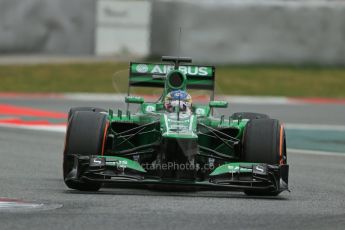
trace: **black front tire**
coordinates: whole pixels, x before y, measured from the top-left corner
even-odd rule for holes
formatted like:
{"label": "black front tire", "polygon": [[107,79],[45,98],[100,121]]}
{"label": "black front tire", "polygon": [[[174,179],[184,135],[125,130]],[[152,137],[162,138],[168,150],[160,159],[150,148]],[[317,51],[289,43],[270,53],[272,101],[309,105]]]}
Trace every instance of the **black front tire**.
{"label": "black front tire", "polygon": [[[273,165],[286,164],[286,149],[285,132],[283,127],[278,120],[274,119],[256,119],[249,121],[245,129],[242,142],[243,142],[242,160],[246,162],[261,163],[271,164]],[[244,191],[247,195],[266,196],[276,196],[281,192],[275,191],[262,191],[246,190]]]}
{"label": "black front tire", "polygon": [[70,120],[70,119],[75,112],[80,111],[86,111],[99,113],[102,112],[108,112],[104,109],[95,107],[72,107],[69,111],[68,116],[68,120]]}
{"label": "black front tire", "polygon": [[244,193],[249,196],[277,196],[282,192],[278,191],[263,191],[249,190],[245,190]]}
{"label": "black front tire", "polygon": [[99,190],[102,184],[100,183],[87,182],[79,180],[70,180],[68,177],[69,173],[72,171],[74,163],[75,155],[83,156],[98,155],[103,154],[104,150],[104,145],[105,141],[104,139],[106,135],[108,124],[107,116],[101,113],[89,111],[75,111],[69,120],[66,135],[65,146],[63,160],[63,175],[65,183],[69,188],[75,189],[83,191],[95,191]]}

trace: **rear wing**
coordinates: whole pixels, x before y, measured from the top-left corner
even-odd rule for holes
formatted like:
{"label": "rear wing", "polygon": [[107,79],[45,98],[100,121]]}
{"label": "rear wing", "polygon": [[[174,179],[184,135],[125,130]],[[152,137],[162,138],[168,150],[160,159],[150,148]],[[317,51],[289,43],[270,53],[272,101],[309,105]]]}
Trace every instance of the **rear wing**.
{"label": "rear wing", "polygon": [[[138,63],[130,62],[129,81],[129,87],[164,87],[166,74],[174,69],[174,64],[166,64],[142,63]],[[215,67],[213,66],[184,65],[181,65],[177,68],[186,75],[187,79],[187,89],[196,89],[209,90],[214,91],[215,83]]]}

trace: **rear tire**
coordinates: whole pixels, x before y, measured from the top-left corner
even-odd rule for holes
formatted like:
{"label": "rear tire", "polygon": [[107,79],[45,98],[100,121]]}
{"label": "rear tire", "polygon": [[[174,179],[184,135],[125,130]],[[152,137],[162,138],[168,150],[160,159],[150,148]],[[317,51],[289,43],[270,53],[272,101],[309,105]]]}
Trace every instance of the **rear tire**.
{"label": "rear tire", "polygon": [[83,191],[96,191],[100,189],[102,183],[84,182],[85,181],[65,180],[71,171],[73,167],[74,163],[74,156],[78,155],[82,156],[99,155],[103,154],[104,148],[104,142],[105,134],[108,125],[107,116],[103,114],[95,112],[85,111],[74,111],[69,120],[66,134],[66,138],[63,161],[63,175],[65,183],[69,188],[75,189]]}
{"label": "rear tire", "polygon": [[[249,121],[245,129],[243,137],[243,143],[242,160],[246,162],[265,163],[275,165],[286,164],[286,149],[285,132],[283,127],[278,120],[274,119],[255,119],[250,121]],[[245,194],[250,195],[262,196],[263,195],[276,196],[281,192],[273,191],[264,191],[244,190]]]}
{"label": "rear tire", "polygon": [[258,113],[244,112],[238,112],[233,114],[232,113],[231,118],[234,120],[238,120],[239,118],[244,119],[251,119],[249,120],[256,119],[269,119],[269,116],[265,114]]}

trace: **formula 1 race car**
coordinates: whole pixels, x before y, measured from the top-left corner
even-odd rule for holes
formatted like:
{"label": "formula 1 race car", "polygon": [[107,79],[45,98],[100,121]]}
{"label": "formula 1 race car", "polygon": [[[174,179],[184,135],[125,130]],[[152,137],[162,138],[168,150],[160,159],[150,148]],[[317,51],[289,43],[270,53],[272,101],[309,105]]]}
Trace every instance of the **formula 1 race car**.
{"label": "formula 1 race car", "polygon": [[[130,63],[128,96],[124,97],[128,109],[129,104],[138,104],[138,112],[105,110],[100,108],[86,107],[71,108],[68,115],[68,124],[63,159],[63,175],[65,184],[70,188],[85,191],[98,191],[106,182],[116,187],[134,187],[217,190],[240,190],[249,195],[277,195],[288,188],[288,180],[289,166],[287,162],[286,142],[284,127],[279,121],[264,114],[243,112],[235,113],[228,117],[214,115],[214,108],[227,108],[228,102],[214,100],[215,77],[215,66],[198,66],[184,63],[192,63],[190,58],[164,56],[161,63]],[[131,87],[159,87],[162,91],[161,97],[155,102],[146,102],[143,97],[130,95]],[[188,90],[210,90],[210,101],[206,104],[193,103]]]}

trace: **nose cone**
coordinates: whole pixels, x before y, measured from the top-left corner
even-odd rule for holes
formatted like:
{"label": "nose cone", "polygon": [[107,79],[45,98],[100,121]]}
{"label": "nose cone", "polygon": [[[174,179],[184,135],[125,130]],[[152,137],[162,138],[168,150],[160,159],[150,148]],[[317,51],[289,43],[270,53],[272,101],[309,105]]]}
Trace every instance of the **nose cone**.
{"label": "nose cone", "polygon": [[197,121],[195,115],[190,115],[187,113],[171,113],[169,114],[164,114],[161,120],[161,125],[163,132],[162,137],[163,135],[163,138],[186,139],[197,139],[198,137],[196,133],[196,123]]}

